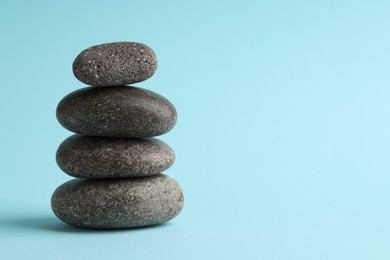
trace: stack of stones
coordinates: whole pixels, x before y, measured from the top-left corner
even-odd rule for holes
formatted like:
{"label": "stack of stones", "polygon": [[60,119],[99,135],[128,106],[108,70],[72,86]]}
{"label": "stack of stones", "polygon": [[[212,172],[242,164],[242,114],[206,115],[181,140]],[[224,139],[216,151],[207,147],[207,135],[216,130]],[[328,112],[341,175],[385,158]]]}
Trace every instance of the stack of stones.
{"label": "stack of stones", "polygon": [[165,143],[152,137],[166,133],[174,127],[177,117],[176,109],[168,100],[160,95],[148,90],[128,85],[146,80],[153,75],[157,67],[157,61],[153,50],[144,44],[131,42],[116,42],[91,47],[81,52],[73,63],[73,72],[77,79],[90,86],[74,91],[62,99],[58,105],[56,115],[61,125],[76,134],[68,138],[59,146],[56,156],[57,163],[64,172],[76,178],[63,184],[57,188],[52,197],[51,203],[53,211],[58,218],[71,225],[84,228],[107,229],[140,227],[158,224],[168,221],[178,215],[183,206],[183,193],[177,182],[162,173],[173,164],[175,157],[173,150]]}

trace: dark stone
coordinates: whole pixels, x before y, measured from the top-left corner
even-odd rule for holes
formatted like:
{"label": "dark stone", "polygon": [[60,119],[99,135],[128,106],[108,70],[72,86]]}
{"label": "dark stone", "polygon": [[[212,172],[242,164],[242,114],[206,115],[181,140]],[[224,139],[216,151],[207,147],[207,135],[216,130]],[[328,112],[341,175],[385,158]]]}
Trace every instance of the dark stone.
{"label": "dark stone", "polygon": [[151,48],[144,44],[132,42],[113,42],[115,43],[110,43],[93,46],[83,51],[78,55],[73,64],[73,72],[76,78],[85,84],[97,86],[111,86],[132,84],[143,81],[151,77],[157,69],[157,60],[155,54]]}
{"label": "dark stone", "polygon": [[113,138],[84,136],[76,134],[68,138],[59,146],[56,156],[57,163],[64,172],[72,176],[82,178],[107,178],[130,177],[141,177],[155,175],[160,173],[167,169],[174,163],[175,157],[173,150],[166,143],[154,138],[142,138],[137,139],[127,138]]}
{"label": "dark stone", "polygon": [[163,174],[141,178],[109,179],[75,179],[67,182],[58,187],[52,196],[51,202],[52,208],[56,216],[61,220],[71,225],[83,228],[104,229],[109,229],[128,228],[153,225],[162,223],[170,220],[179,214],[183,206],[183,194],[181,189],[176,181]]}
{"label": "dark stone", "polygon": [[88,87],[72,92],[62,99],[57,108],[57,118],[62,126],[73,132],[85,135],[113,137],[148,137],[157,136],[166,133],[174,127],[177,117],[177,113],[174,107],[167,99],[156,93],[145,89],[127,86],[119,86],[115,87],[94,88]]}

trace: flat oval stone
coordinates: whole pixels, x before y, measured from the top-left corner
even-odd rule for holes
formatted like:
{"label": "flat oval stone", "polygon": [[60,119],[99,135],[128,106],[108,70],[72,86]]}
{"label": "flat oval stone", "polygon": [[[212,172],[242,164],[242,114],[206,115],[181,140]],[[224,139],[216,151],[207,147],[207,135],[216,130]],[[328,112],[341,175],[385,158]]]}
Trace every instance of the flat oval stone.
{"label": "flat oval stone", "polygon": [[166,143],[154,138],[113,138],[85,136],[75,134],[67,139],[59,146],[56,156],[57,163],[62,170],[71,176],[82,178],[103,178],[144,177],[158,174],[169,168],[174,163],[175,157],[173,150]]}
{"label": "flat oval stone", "polygon": [[93,88],[89,87],[80,89],[69,94],[61,100],[57,108],[57,118],[62,126],[71,131],[84,135],[114,137],[151,137],[160,135],[166,133],[174,127],[177,117],[177,113],[174,107],[167,99],[156,93],[145,89],[127,86],[118,86],[116,87]]}
{"label": "flat oval stone", "polygon": [[133,42],[114,42],[93,46],[83,51],[78,55],[73,64],[73,72],[76,78],[85,84],[97,86],[111,86],[132,84],[143,81],[149,78],[155,73],[157,66],[157,60],[155,54],[151,48],[144,44]]}
{"label": "flat oval stone", "polygon": [[129,228],[153,225],[162,223],[170,220],[179,214],[183,206],[183,194],[181,189],[176,181],[163,174],[142,178],[108,179],[75,179],[67,182],[58,187],[52,196],[51,203],[52,208],[56,216],[64,222],[77,227],[99,229],[110,229]]}

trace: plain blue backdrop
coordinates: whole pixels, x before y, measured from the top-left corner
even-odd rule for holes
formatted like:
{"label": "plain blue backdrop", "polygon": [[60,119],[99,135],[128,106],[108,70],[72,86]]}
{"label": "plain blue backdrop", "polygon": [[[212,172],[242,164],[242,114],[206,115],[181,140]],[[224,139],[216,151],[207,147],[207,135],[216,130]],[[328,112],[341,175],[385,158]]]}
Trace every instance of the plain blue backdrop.
{"label": "plain blue backdrop", "polygon": [[[262,1],[30,1],[1,0],[0,5],[0,69],[1,73],[0,114],[0,259],[190,259],[345,260],[390,259],[390,101],[390,2],[386,0]],[[89,46],[114,41],[136,41],[146,43],[154,49],[160,63],[153,78],[135,85],[160,93],[171,100],[178,110],[179,118],[176,127],[161,138],[176,150],[177,161],[166,173],[180,182],[185,194],[185,208],[177,218],[165,225],[149,228],[119,231],[84,231],[69,227],[58,220],[50,209],[50,197],[55,188],[69,179],[55,164],[55,153],[58,145],[71,134],[60,126],[55,117],[56,104],[68,93],[84,86],[73,77],[71,65],[78,53]]]}

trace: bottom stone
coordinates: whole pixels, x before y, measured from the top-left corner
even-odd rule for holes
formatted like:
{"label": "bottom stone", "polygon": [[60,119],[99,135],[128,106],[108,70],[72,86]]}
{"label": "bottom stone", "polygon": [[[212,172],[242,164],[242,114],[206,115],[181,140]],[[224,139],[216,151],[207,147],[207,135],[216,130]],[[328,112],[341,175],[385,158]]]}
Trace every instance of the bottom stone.
{"label": "bottom stone", "polygon": [[162,174],[149,177],[137,178],[109,179],[75,179],[67,182],[58,187],[52,196],[51,203],[52,208],[56,216],[61,220],[68,224],[82,228],[101,229],[110,229],[129,228],[153,225],[162,223],[170,220],[179,214],[183,206],[183,194],[181,189],[177,182],[171,178]]}

